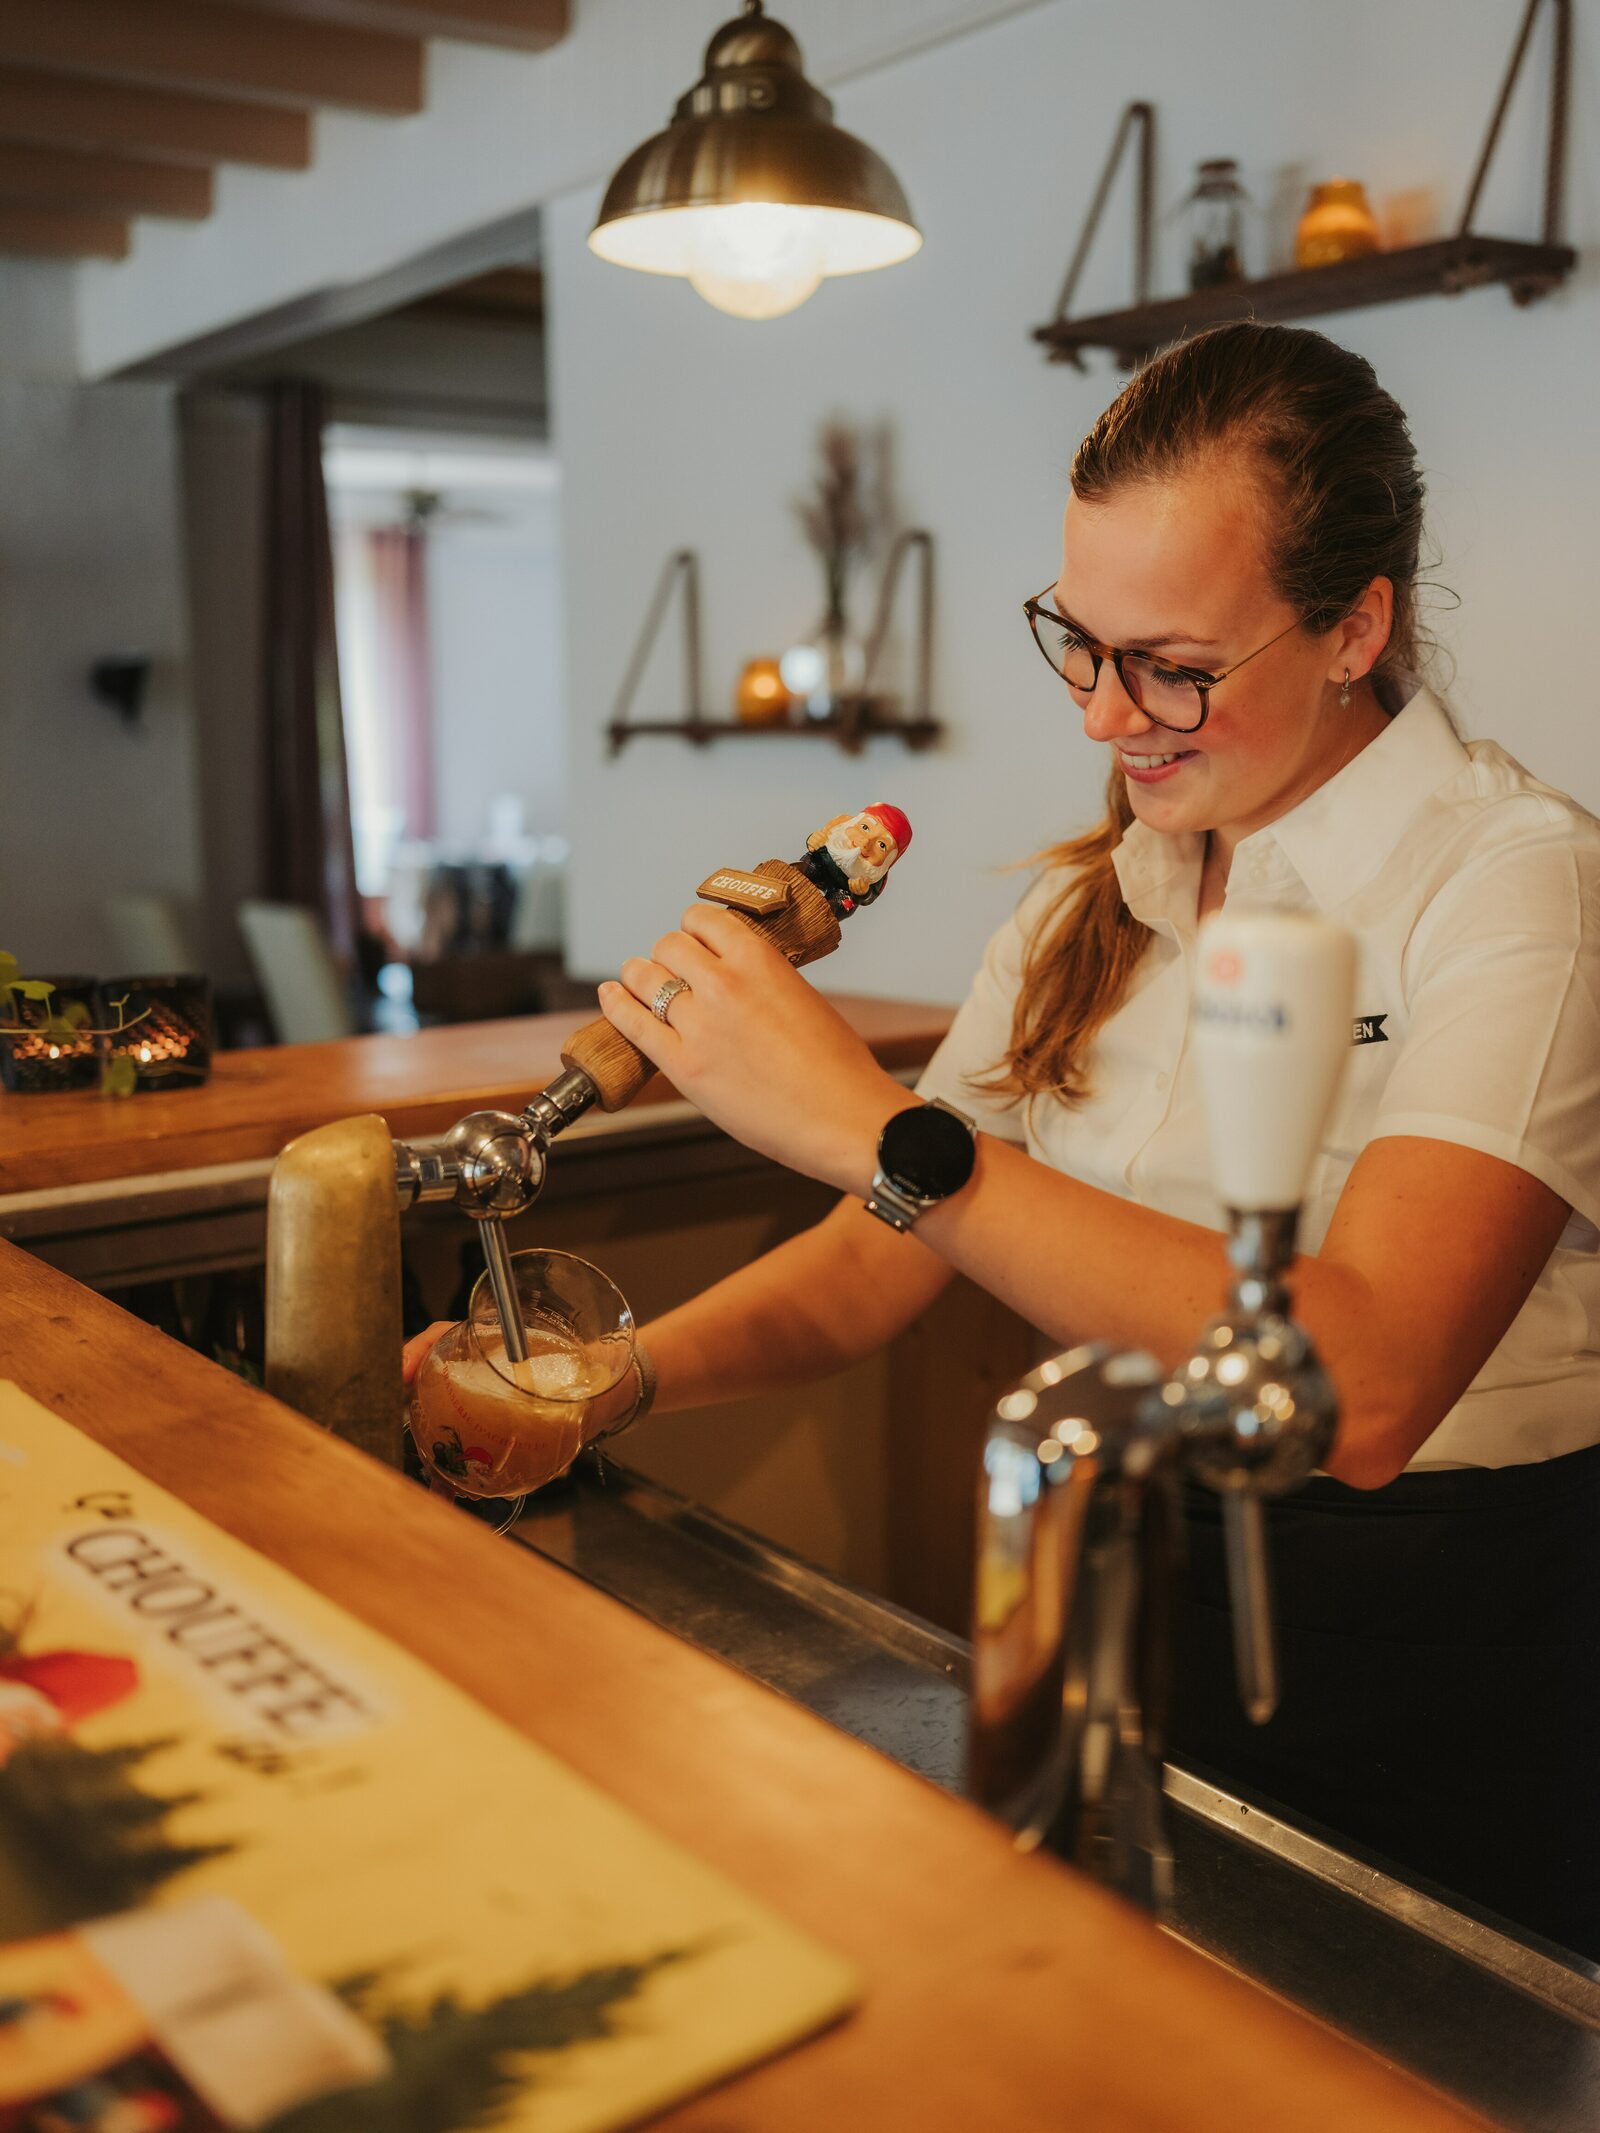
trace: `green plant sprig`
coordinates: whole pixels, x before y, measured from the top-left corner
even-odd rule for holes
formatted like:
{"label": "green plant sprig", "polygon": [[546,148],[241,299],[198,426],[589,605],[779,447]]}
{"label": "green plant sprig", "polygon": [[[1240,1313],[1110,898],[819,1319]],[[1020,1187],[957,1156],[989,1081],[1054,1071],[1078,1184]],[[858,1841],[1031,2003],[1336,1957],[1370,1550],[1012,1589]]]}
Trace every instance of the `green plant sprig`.
{"label": "green plant sprig", "polygon": [[51,981],[22,978],[16,956],[0,949],[0,1037],[39,1036],[70,1040],[91,1036],[117,1036],[136,1026],[150,1015],[150,1007],[129,1018],[125,1013],[130,993],[111,1002],[118,1016],[114,1026],[92,1026],[87,1009],[80,1001],[69,1001],[60,1013],[47,1005],[44,1018],[25,1022],[18,1012],[18,1002],[48,1003],[58,990]]}

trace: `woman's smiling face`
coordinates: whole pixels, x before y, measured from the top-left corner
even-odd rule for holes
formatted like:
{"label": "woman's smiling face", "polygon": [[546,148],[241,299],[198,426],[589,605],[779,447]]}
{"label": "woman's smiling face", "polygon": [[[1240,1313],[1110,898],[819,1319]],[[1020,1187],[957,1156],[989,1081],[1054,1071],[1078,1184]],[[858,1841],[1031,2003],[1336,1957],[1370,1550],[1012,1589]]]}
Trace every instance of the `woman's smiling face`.
{"label": "woman's smiling face", "polygon": [[[1247,658],[1250,663],[1213,689],[1205,725],[1193,733],[1168,732],[1146,716],[1123,689],[1111,660],[1103,662],[1093,693],[1073,689],[1088,738],[1107,743],[1125,776],[1132,811],[1151,828],[1168,833],[1216,831],[1228,852],[1245,835],[1284,814],[1341,768],[1387,723],[1369,688],[1357,688],[1387,642],[1393,604],[1389,580],[1375,579],[1353,616],[1318,636],[1294,627],[1295,613],[1272,584],[1264,561],[1272,519],[1260,479],[1219,455],[1170,480],[1126,482],[1100,502],[1069,498],[1064,520],[1062,572],[1054,593],[1060,614],[1102,643],[1217,674]],[[1337,699],[1347,666],[1354,694],[1347,709]]]}

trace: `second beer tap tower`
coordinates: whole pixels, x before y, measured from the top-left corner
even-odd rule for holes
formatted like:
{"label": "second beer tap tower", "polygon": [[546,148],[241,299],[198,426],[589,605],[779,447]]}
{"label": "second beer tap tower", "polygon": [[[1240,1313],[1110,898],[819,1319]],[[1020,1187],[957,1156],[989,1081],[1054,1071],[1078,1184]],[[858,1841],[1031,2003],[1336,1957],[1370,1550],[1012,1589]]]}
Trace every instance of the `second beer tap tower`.
{"label": "second beer tap tower", "polygon": [[1214,917],[1202,927],[1191,1030],[1210,1130],[1214,1183],[1228,1215],[1229,1308],[1205,1328],[1192,1355],[1168,1378],[1151,1356],[1086,1345],[1045,1362],[998,1401],[986,1437],[980,1490],[970,1789],[1029,1846],[1044,1841],[1148,1909],[1165,1903],[1170,1867],[1161,1818],[1161,1768],[1181,1519],[1177,1485],[1185,1473],[1219,1492],[1223,1502],[1239,1695],[1252,1720],[1269,1720],[1278,1697],[1264,1500],[1299,1485],[1328,1453],[1338,1415],[1333,1389],[1304,1330],[1292,1319],[1288,1283],[1303,1192],[1350,1040],[1355,950],[1350,934],[1318,918],[1266,911]]}

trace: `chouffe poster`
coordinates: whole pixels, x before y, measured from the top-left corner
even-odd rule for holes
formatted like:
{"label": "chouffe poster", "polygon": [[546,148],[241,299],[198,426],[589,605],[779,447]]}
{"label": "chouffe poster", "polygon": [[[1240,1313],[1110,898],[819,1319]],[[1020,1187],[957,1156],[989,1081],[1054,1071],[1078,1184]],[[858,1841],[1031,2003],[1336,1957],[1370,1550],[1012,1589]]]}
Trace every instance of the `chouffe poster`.
{"label": "chouffe poster", "polygon": [[207,1521],[12,1385],[0,1382],[0,2133],[468,2133],[479,2126],[573,2133],[626,2125],[813,2032],[846,2011],[858,1995],[850,1968],[661,1837],[411,1657]]}

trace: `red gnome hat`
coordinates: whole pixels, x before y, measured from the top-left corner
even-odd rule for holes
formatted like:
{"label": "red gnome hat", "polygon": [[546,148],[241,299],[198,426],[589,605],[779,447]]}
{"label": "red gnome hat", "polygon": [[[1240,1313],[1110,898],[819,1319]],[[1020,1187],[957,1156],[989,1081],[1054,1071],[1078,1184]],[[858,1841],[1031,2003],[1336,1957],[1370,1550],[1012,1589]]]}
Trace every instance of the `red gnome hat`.
{"label": "red gnome hat", "polygon": [[897,850],[897,856],[903,856],[908,848],[912,838],[912,828],[906,815],[898,808],[888,803],[873,803],[861,812],[875,819],[894,840]]}
{"label": "red gnome hat", "polygon": [[69,1726],[127,1697],[138,1686],[138,1671],[133,1661],[124,1657],[73,1651],[54,1651],[27,1657],[15,1654],[0,1659],[0,1680],[14,1680],[46,1697],[59,1711]]}

